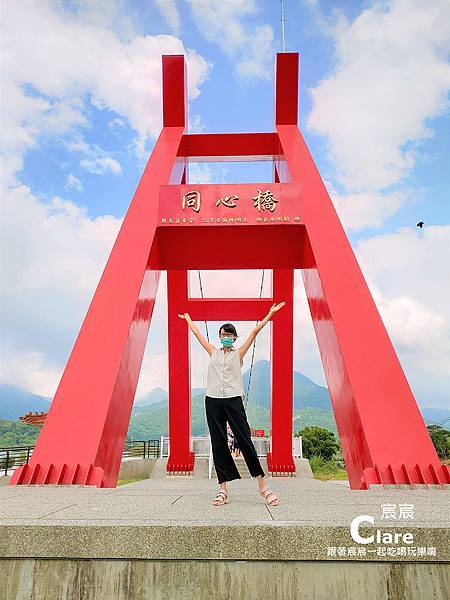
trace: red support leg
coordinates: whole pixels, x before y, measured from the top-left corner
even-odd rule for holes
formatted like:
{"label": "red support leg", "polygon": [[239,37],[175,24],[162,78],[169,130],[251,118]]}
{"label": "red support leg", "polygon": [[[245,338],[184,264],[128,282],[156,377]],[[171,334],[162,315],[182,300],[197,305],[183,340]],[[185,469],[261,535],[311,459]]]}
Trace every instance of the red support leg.
{"label": "red support leg", "polygon": [[[182,165],[184,159],[177,158],[185,123],[182,116],[185,109],[185,63],[183,56],[163,58],[165,108],[169,106],[174,120],[165,119],[165,125],[157,141],[126,215],[76,340],[29,464],[17,469],[10,480],[10,485],[27,484],[64,484],[95,485],[99,487],[114,487],[117,480],[133,402],[159,281],[160,271],[147,269],[150,252],[155,239],[158,219],[160,185],[180,181],[183,168],[178,169],[179,180],[173,169],[174,164]],[[173,70],[174,60],[178,69]],[[174,108],[174,101],[181,105]]]}
{"label": "red support leg", "polygon": [[272,359],[271,364],[272,368],[271,421],[271,436],[272,440],[271,449],[267,456],[268,471],[277,474],[295,473],[295,465],[292,454],[293,383],[293,297],[294,275],[293,269],[273,269],[273,297],[277,302],[281,299],[287,303],[272,322]]}
{"label": "red support leg", "polygon": [[189,330],[185,320],[178,317],[179,313],[188,312],[186,308],[188,300],[188,270],[168,270],[167,275],[168,318],[169,374],[169,427],[170,453],[166,469],[168,473],[192,472],[194,467],[194,453],[190,451],[191,422],[190,352],[189,339]]}
{"label": "red support leg", "polygon": [[[283,150],[293,181],[302,181],[303,192],[299,200],[300,212],[304,220],[316,267],[303,272],[304,282],[330,393],[347,470],[352,489],[366,489],[368,485],[376,483],[413,483],[441,484],[450,482],[449,468],[441,465],[418,407],[364,278],[320,176],[297,126],[279,126],[278,130]],[[417,464],[423,476],[418,474]]]}
{"label": "red support leg", "polygon": [[[283,182],[301,183],[302,192],[299,198],[299,210],[306,228],[315,266],[303,271],[303,278],[331,398],[349,479],[352,489],[366,489],[369,485],[385,483],[394,484],[439,484],[450,483],[450,469],[441,464],[393,347],[330,198],[297,125],[297,117],[295,109],[285,110],[282,103],[277,102],[275,119],[280,141],[278,172]],[[276,95],[288,97],[297,86],[298,76],[298,56],[277,55]]]}

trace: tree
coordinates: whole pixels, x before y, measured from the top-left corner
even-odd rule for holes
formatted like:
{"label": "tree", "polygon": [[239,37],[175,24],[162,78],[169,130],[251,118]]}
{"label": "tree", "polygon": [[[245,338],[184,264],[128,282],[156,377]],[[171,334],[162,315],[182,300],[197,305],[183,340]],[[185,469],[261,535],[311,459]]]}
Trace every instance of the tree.
{"label": "tree", "polygon": [[306,458],[309,458],[314,455],[320,456],[325,460],[329,460],[333,458],[339,447],[332,432],[324,428],[316,426],[307,426],[295,435],[302,437],[302,443],[303,453]]}
{"label": "tree", "polygon": [[450,432],[442,427],[438,425],[428,425],[427,428],[438,455],[442,459],[446,459],[450,458]]}

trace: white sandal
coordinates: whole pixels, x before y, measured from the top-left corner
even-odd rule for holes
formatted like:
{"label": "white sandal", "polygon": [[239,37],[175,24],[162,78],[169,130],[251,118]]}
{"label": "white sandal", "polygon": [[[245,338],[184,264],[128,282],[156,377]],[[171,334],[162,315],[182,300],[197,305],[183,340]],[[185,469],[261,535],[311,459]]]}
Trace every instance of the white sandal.
{"label": "white sandal", "polygon": [[225,504],[229,502],[228,498],[228,494],[222,490],[220,490],[217,495],[211,503],[215,506],[219,506]]}
{"label": "white sandal", "polygon": [[[277,506],[279,503],[277,496],[271,491],[267,485],[264,486],[264,487],[259,490],[260,495],[263,496],[266,501],[266,504],[270,506]],[[272,496],[271,500],[269,500],[270,495],[271,496]]]}

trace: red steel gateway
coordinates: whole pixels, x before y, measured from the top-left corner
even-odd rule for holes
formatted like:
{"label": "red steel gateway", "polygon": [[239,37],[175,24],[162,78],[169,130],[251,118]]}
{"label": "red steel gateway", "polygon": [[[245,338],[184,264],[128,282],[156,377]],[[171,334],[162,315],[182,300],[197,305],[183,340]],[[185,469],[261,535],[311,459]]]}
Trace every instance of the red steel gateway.
{"label": "red steel gateway", "polygon": [[[190,450],[190,385],[189,330],[177,313],[189,312],[193,320],[258,320],[274,302],[287,302],[272,322],[271,395],[272,448],[268,460],[269,471],[275,474],[295,471],[292,450],[293,295],[294,269],[301,269],[352,489],[366,489],[372,484],[449,484],[450,470],[441,464],[395,352],[326,189],[298,127],[298,53],[282,53],[276,55],[275,131],[267,133],[187,134],[187,73],[184,55],[163,56],[163,128],[144,171],[78,335],[29,464],[16,470],[9,484],[70,484],[115,487],[161,272],[167,270],[169,363],[169,415],[170,455],[167,466],[169,472],[192,471],[195,457]],[[189,296],[188,270],[267,269],[273,270],[273,297],[260,299],[194,299]],[[273,162],[273,183],[237,185],[189,185],[188,162],[217,160],[269,160]],[[225,246],[219,242],[225,229],[232,231],[233,243]]]}

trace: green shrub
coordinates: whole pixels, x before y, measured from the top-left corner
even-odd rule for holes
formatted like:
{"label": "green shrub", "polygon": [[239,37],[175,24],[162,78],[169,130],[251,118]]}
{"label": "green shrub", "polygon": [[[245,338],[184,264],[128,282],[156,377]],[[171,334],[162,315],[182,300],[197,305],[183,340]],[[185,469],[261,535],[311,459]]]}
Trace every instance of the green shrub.
{"label": "green shrub", "polygon": [[324,428],[316,426],[307,426],[295,435],[300,435],[302,438],[303,455],[308,459],[313,456],[319,456],[326,460],[332,459],[339,448],[333,433],[330,431]]}
{"label": "green shrub", "polygon": [[335,460],[326,460],[322,457],[318,455],[312,455],[309,459],[310,465],[313,473],[328,474],[336,473],[339,471],[339,467]]}
{"label": "green shrub", "polygon": [[313,455],[308,459],[315,478],[325,480],[333,479],[346,480],[348,477],[345,468],[341,468],[340,461],[333,459],[326,460],[322,457],[317,455]]}
{"label": "green shrub", "polygon": [[446,459],[450,458],[450,432],[442,427],[438,425],[428,425],[427,428],[438,455],[442,459]]}

